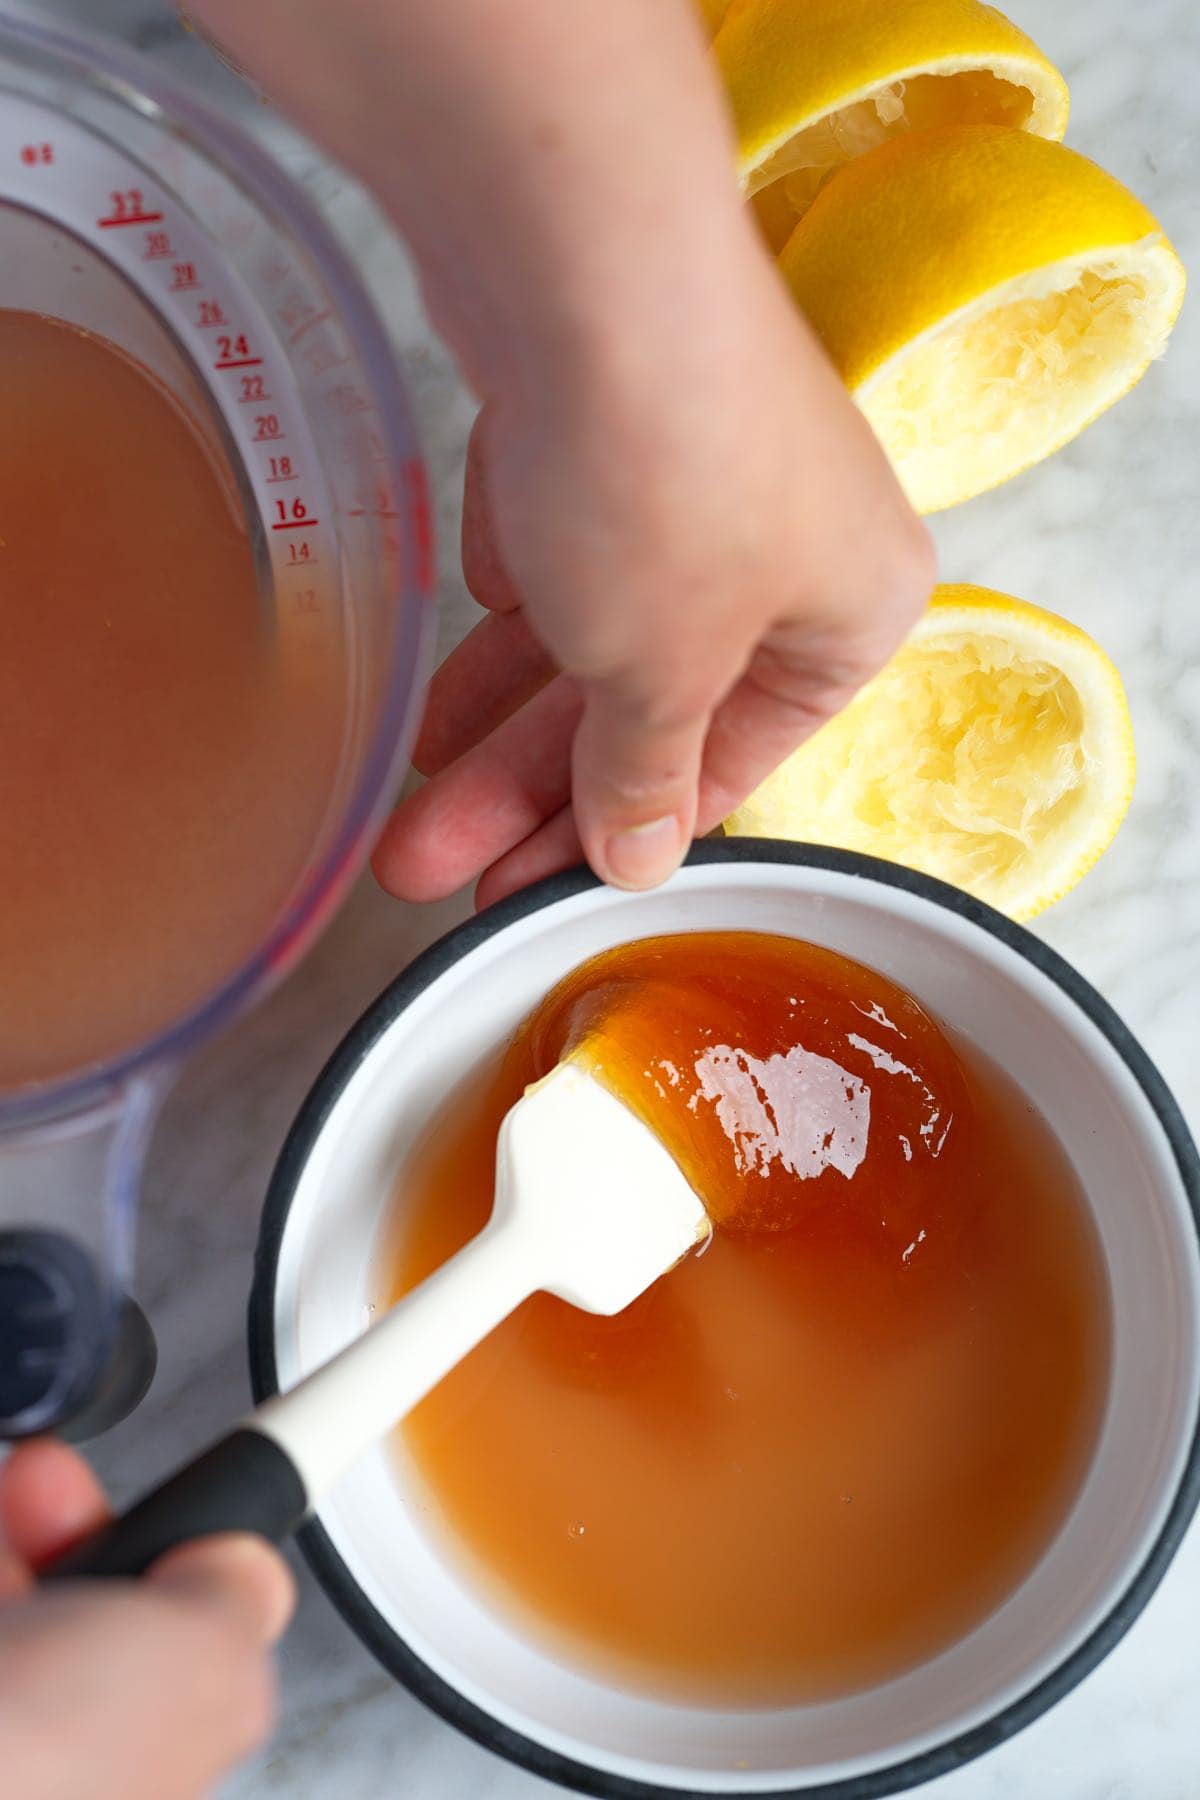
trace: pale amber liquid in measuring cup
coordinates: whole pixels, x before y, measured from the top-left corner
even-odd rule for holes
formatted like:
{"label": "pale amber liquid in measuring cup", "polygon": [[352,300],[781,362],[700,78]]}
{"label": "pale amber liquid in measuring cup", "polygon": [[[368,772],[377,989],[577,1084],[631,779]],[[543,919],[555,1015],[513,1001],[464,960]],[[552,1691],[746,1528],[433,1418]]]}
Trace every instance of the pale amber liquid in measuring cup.
{"label": "pale amber liquid in measuring cup", "polygon": [[0,311],[0,1089],[68,1074],[136,1045],[211,992],[258,945],[302,868],[328,800],[337,744],[336,673],[299,697],[280,656],[276,627],[260,594],[252,550],[230,477],[199,430],[155,379],[117,348],[82,330],[29,313]]}
{"label": "pale amber liquid in measuring cup", "polygon": [[417,1465],[425,1515],[504,1612],[561,1656],[627,1686],[709,1704],[791,1704],[855,1691],[904,1672],[958,1640],[1010,1594],[1046,1548],[1078,1489],[1097,1434],[1107,1382],[1109,1311],[1103,1263],[1084,1199],[1066,1156],[1029,1098],[885,977],[829,952],[788,940],[738,933],[654,939],[602,955],[562,983],[518,1034],[500,1069],[452,1098],[404,1178],[396,1292],[422,1278],[484,1225],[491,1206],[495,1134],[506,1108],[576,1040],[589,1037],[606,1079],[673,1147],[709,1207],[715,1238],[612,1320],[537,1295],[497,1330],[410,1416],[399,1443]]}

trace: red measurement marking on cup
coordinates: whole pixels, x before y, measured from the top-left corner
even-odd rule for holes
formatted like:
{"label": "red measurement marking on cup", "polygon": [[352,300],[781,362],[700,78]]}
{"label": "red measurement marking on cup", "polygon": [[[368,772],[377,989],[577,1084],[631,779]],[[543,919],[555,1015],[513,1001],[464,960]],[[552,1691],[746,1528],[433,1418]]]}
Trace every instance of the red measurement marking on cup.
{"label": "red measurement marking on cup", "polygon": [[[257,369],[263,360],[260,356],[246,356],[228,355],[228,351],[222,349],[212,367],[216,369]],[[217,338],[222,347],[228,344],[228,338]],[[245,338],[237,338],[237,345],[245,344]]]}
{"label": "red measurement marking on cup", "polygon": [[316,589],[310,587],[297,591],[291,598],[291,609],[293,613],[304,615],[319,615],[322,609],[319,596]]}
{"label": "red measurement marking on cup", "polygon": [[142,256],[142,260],[170,260],[176,255],[167,230],[157,231],[146,231]]}
{"label": "red measurement marking on cup", "polygon": [[148,224],[162,220],[164,214],[146,207],[142,190],[135,188],[129,190],[113,191],[110,195],[111,211],[95,220],[98,229],[109,229]]}
{"label": "red measurement marking on cup", "polygon": [[199,329],[211,329],[228,323],[220,303],[212,301],[198,301],[196,322]]}
{"label": "red measurement marking on cup", "polygon": [[290,542],[288,546],[288,566],[296,568],[300,567],[309,568],[318,566],[319,558],[313,553],[310,544],[306,540],[300,543]]}
{"label": "red measurement marking on cup", "polygon": [[173,267],[169,287],[171,292],[183,292],[201,288],[203,284],[199,278],[194,264],[189,262],[181,263],[176,262]]}
{"label": "red measurement marking on cup", "polygon": [[32,166],[49,164],[54,162],[54,149],[51,143],[45,142],[38,144],[27,144],[22,146],[19,151],[20,161],[27,166]]}
{"label": "red measurement marking on cup", "polygon": [[291,457],[272,457],[267,460],[270,472],[266,479],[267,483],[291,482],[299,478],[298,473],[293,470]]}
{"label": "red measurement marking on cup", "polygon": [[256,415],[255,422],[254,441],[260,442],[278,440],[283,440],[286,436],[276,415]]}
{"label": "red measurement marking on cup", "polygon": [[403,463],[402,473],[413,521],[416,556],[416,575],[419,586],[427,590],[433,589],[436,579],[436,555],[432,516],[426,476],[423,466],[417,458],[410,458]]}
{"label": "red measurement marking on cup", "polygon": [[281,499],[277,499],[273,502],[277,516],[271,527],[272,531],[291,530],[300,528],[313,529],[319,524],[319,519],[311,516],[304,501],[298,498],[289,503]]}
{"label": "red measurement marking on cup", "polygon": [[217,339],[218,355],[212,366],[217,370],[228,370],[262,365],[263,358],[252,354],[247,337],[243,335],[232,337],[223,335]]}
{"label": "red measurement marking on cup", "polygon": [[269,400],[271,396],[265,386],[265,378],[261,376],[242,376],[237,404],[241,405]]}

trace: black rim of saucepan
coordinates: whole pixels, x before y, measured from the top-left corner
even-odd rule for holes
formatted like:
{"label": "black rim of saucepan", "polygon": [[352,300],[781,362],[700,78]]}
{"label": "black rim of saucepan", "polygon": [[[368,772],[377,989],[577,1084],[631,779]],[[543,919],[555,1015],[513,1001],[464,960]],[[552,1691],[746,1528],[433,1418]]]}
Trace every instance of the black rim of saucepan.
{"label": "black rim of saucepan", "polygon": [[[282,1149],[264,1204],[249,1310],[249,1346],[253,1389],[259,1401],[279,1391],[274,1338],[275,1288],[279,1255],[291,1201],[302,1170],[341,1090],[382,1034],[424,989],[481,943],[519,920],[598,885],[588,870],[575,869],[544,880],[462,924],[416,958],[352,1028],[317,1079]],[[922,874],[860,854],[771,840],[727,840],[697,844],[688,859],[690,865],[758,863],[812,867],[899,888],[964,917],[1019,953],[1058,986],[1104,1034],[1146,1096],[1174,1153],[1200,1238],[1200,1158],[1178,1107],[1158,1071],[1109,1004],[1061,957],[1029,932],[965,893]],[[1013,1737],[1065,1696],[1106,1657],[1141,1613],[1169,1566],[1200,1500],[1200,1431],[1198,1426],[1165,1523],[1136,1575],[1095,1630],[1048,1676],[985,1722],[934,1748],[870,1772],[821,1784],[753,1792],[754,1800],[877,1800],[951,1772]],[[422,1661],[365,1598],[320,1523],[313,1520],[298,1535],[305,1558],[341,1615],[387,1670],[440,1717],[486,1748],[548,1781],[606,1800],[749,1800],[750,1789],[695,1790],[625,1778],[567,1757],[506,1726],[460,1694]]]}

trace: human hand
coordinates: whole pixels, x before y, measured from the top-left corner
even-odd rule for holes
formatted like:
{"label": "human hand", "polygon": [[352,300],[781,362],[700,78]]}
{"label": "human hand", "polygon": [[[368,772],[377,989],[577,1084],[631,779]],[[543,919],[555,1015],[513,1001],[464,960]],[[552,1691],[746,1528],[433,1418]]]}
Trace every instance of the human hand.
{"label": "human hand", "polygon": [[435,675],[413,762],[431,780],[394,813],[374,860],[382,885],[408,900],[436,899],[478,875],[480,905],[582,857],[616,886],[647,887],[674,871],[691,838],[710,829],[879,669],[914,621],[933,583],[932,552],[869,431],[751,242],[719,295],[687,296],[687,330],[641,316],[606,332],[590,367],[583,358],[525,407],[503,398],[484,407],[470,443],[464,508],[463,561],[469,588],[489,613]]}
{"label": "human hand", "polygon": [[410,900],[439,898],[481,873],[481,903],[580,857],[619,886],[645,887],[671,873],[693,834],[707,831],[882,665],[913,622],[933,583],[932,551],[872,435],[789,298],[736,192],[729,126],[689,0],[438,0],[350,0],[334,9],[317,0],[191,0],[189,11],[264,89],[373,187],[408,237],[434,318],[484,405],[471,446],[464,505],[464,566],[470,588],[489,614],[435,678],[415,763],[432,779],[394,813],[374,860],[382,884]]}
{"label": "human hand", "polygon": [[285,1564],[264,1542],[247,1536],[212,1538],[172,1551],[139,1582],[83,1582],[39,1590],[33,1585],[36,1566],[103,1522],[108,1513],[102,1493],[86,1464],[64,1445],[46,1440],[20,1447],[0,1469],[0,1765],[5,1793],[28,1800],[196,1800],[231,1766],[257,1748],[270,1730],[274,1709],[274,1683],[268,1652],[291,1616],[295,1591]]}

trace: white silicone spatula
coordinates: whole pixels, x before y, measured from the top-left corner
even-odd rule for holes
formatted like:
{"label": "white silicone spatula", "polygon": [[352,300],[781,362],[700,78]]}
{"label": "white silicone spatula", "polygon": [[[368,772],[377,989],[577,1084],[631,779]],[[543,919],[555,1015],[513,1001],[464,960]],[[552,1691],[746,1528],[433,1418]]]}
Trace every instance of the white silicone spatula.
{"label": "white silicone spatula", "polygon": [[357,1340],[287,1393],[265,1402],[224,1438],[106,1527],[43,1571],[42,1579],[138,1575],[166,1550],[197,1535],[248,1529],[278,1542],[296,1528],[345,1469],[424,1397],[457,1362],[530,1294],[542,1289],[595,1314],[617,1314],[709,1233],[708,1215],[670,1154],[649,1128],[577,1063],[566,1062],[535,1086],[508,1112],[498,1136],[494,1212],[484,1230]]}

